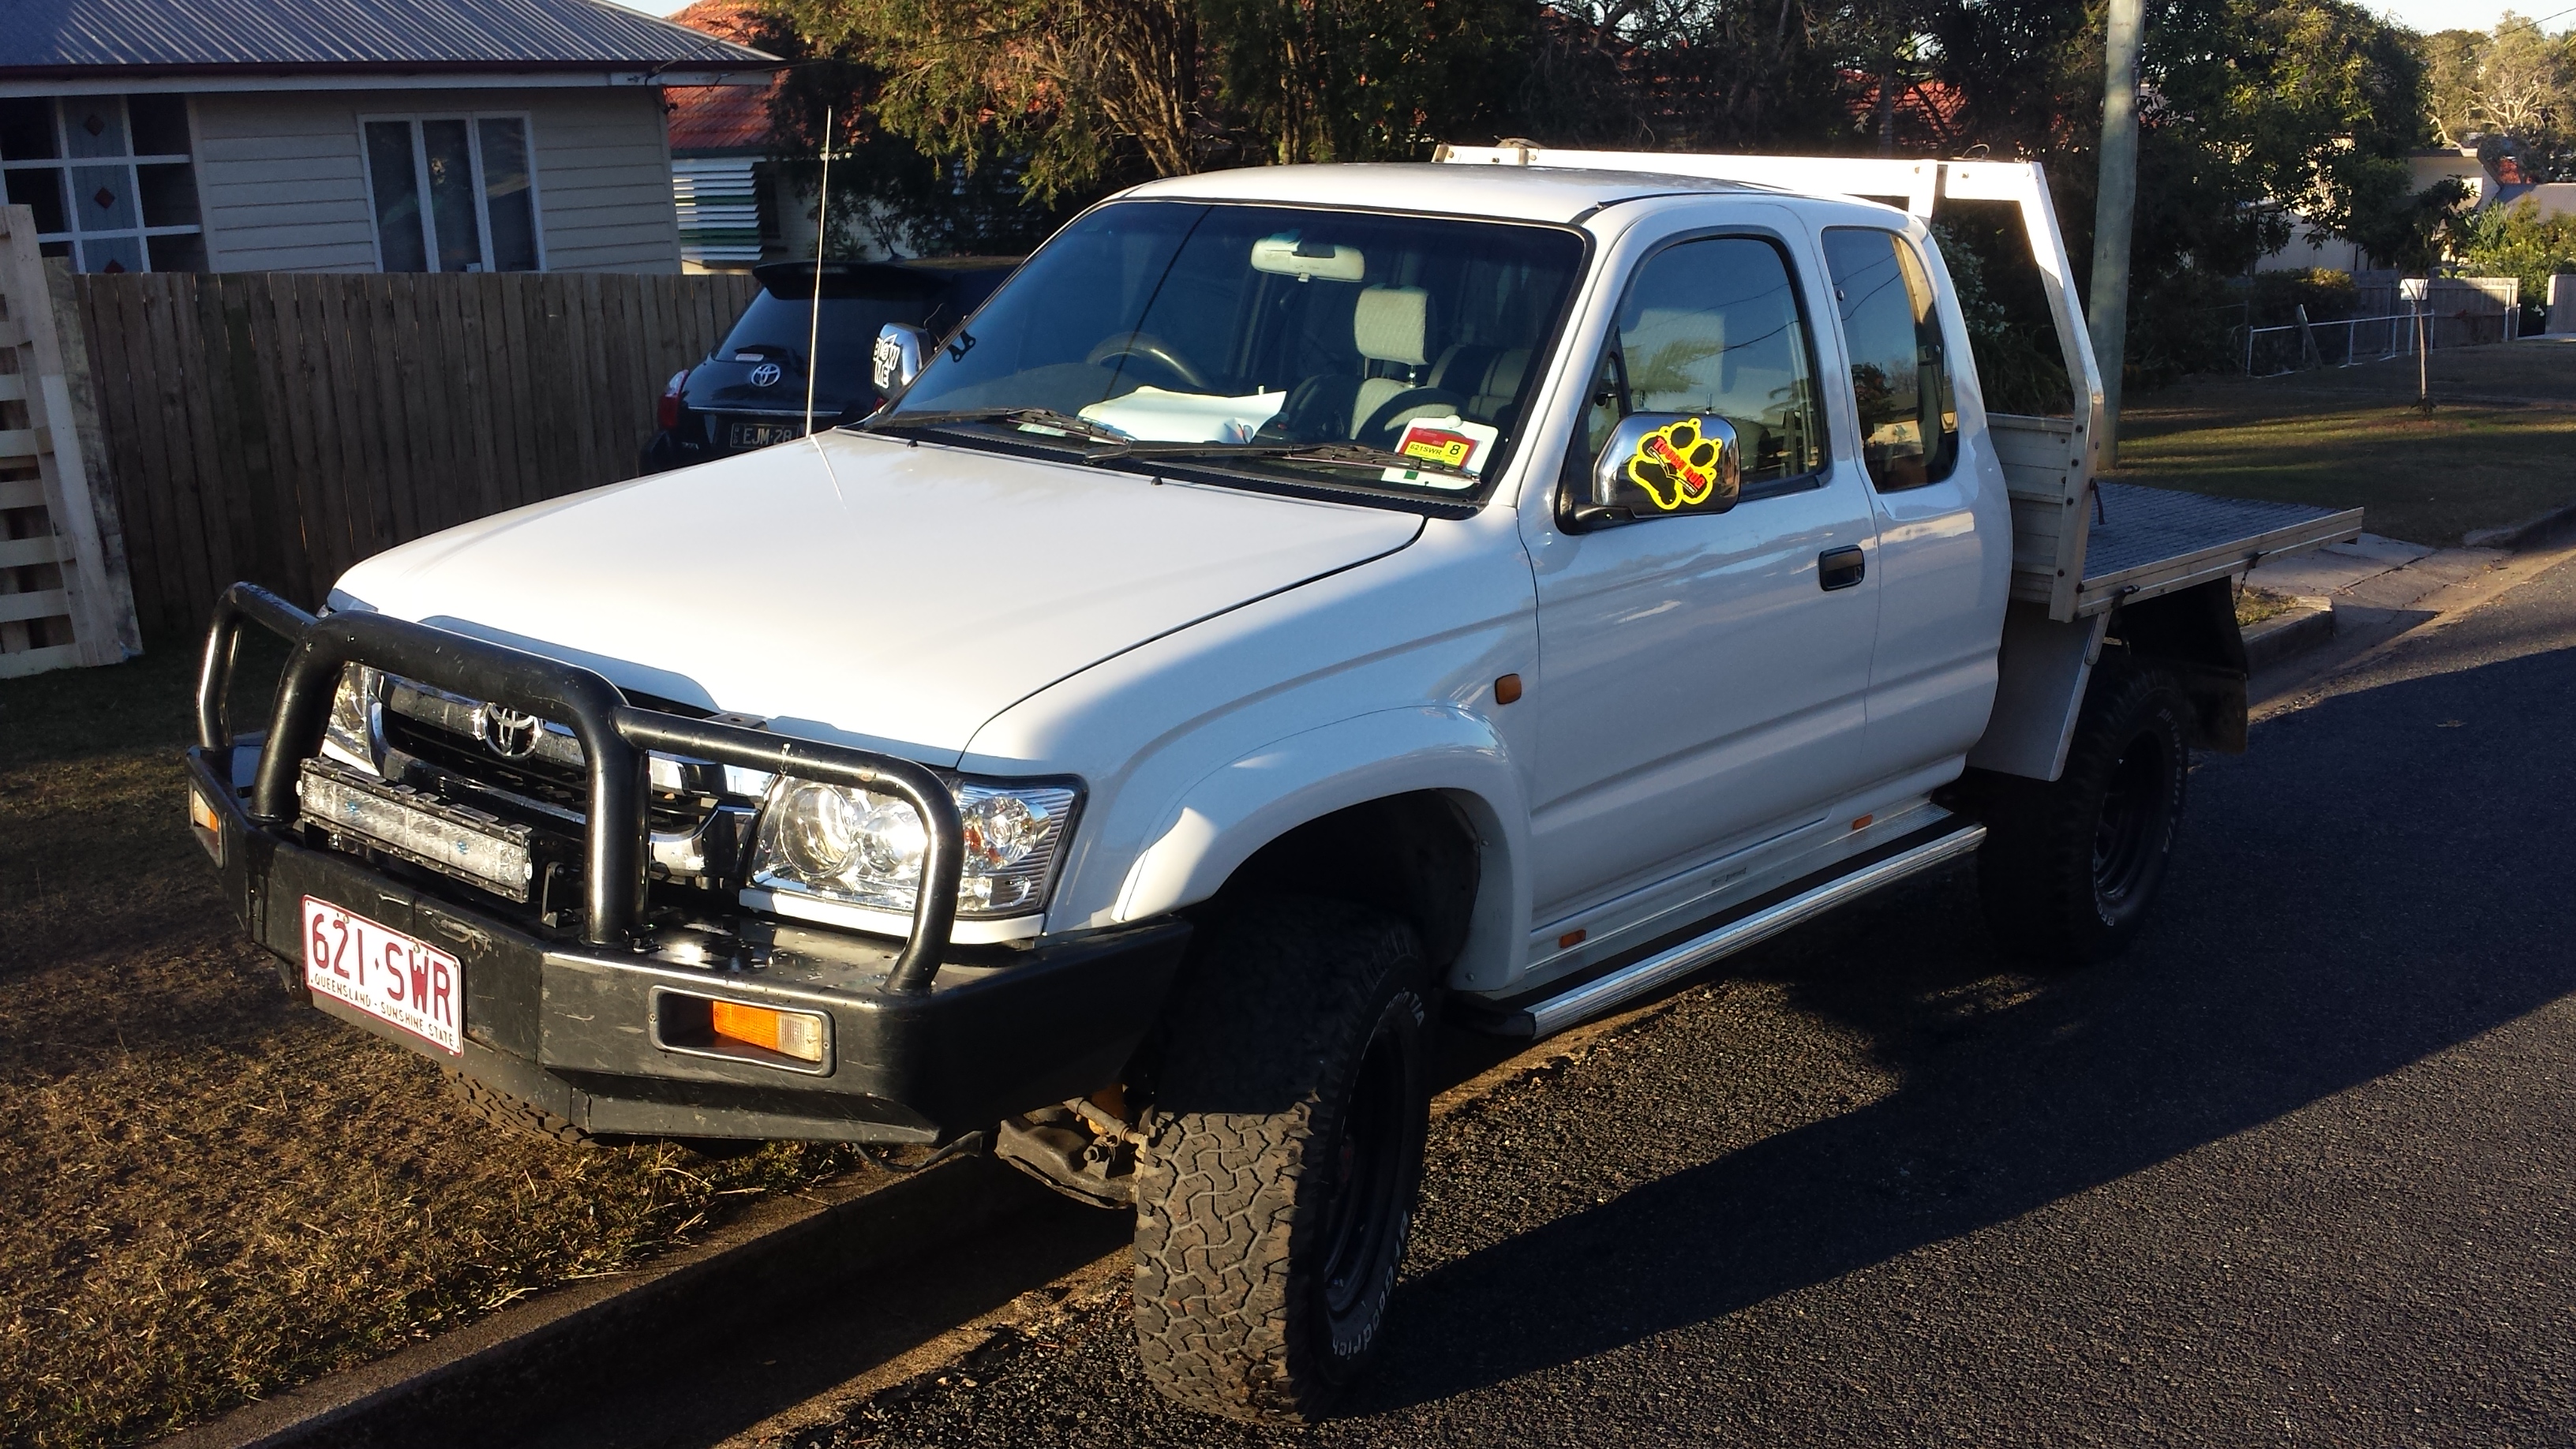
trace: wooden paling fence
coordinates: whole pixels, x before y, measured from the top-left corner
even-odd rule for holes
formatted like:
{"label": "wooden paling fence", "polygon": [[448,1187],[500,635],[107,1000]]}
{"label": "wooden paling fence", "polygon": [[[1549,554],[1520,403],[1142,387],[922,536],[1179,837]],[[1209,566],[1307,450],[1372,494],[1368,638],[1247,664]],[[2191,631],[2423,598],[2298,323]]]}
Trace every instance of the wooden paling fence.
{"label": "wooden paling fence", "polygon": [[227,583],[248,578],[312,606],[347,566],[391,546],[474,518],[635,476],[667,377],[705,356],[758,289],[747,275],[231,273],[78,276],[71,299],[86,337],[106,468],[116,484],[137,615],[154,647],[187,647]]}

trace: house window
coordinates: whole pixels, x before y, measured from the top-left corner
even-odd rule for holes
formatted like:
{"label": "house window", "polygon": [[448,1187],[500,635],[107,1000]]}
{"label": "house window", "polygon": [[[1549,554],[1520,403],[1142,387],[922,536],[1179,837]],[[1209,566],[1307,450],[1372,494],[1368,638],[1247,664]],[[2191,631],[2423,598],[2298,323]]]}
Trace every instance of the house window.
{"label": "house window", "polygon": [[5,176],[7,202],[33,209],[41,254],[69,258],[76,269],[87,272],[200,271],[206,264],[186,97],[174,94],[0,98],[0,174]]}
{"label": "house window", "polygon": [[526,118],[512,114],[362,119],[363,147],[382,270],[389,272],[535,271],[544,269]]}

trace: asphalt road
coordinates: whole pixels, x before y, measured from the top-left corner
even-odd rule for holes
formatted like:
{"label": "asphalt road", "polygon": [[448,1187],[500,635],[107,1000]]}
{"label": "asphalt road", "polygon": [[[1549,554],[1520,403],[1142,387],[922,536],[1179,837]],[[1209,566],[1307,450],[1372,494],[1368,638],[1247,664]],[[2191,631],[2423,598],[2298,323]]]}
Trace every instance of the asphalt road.
{"label": "asphalt road", "polygon": [[[859,1401],[791,1437],[799,1445],[1645,1444],[2294,1444],[2539,1446],[2576,1444],[2576,895],[2564,833],[2576,804],[2576,563],[2430,631],[2256,728],[2251,754],[2202,762],[2160,915],[2124,961],[2053,981],[2000,970],[1964,870],[1918,881],[1739,959],[1572,1061],[1514,1082],[1435,1123],[1427,1193],[1379,1372],[1343,1417],[1306,1436],[1265,1436],[1168,1407],[1138,1380],[1115,1279],[941,1372]],[[1051,1241],[1115,1241],[1084,1208],[1034,1215],[1016,1252]],[[702,1430],[619,1440],[721,1439]]]}

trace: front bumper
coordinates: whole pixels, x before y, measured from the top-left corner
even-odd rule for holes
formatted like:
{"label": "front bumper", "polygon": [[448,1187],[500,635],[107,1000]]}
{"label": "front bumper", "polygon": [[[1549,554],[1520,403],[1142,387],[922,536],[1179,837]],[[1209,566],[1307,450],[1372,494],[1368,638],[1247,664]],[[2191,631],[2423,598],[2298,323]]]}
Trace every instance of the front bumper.
{"label": "front bumper", "polygon": [[[882,1142],[933,1142],[1115,1083],[1157,1016],[1188,939],[1189,927],[1175,920],[1092,932],[1027,948],[950,946],[928,991],[888,990],[896,947],[851,934],[747,916],[664,926],[623,949],[593,946],[466,904],[467,891],[401,866],[379,866],[251,821],[222,751],[190,750],[191,785],[212,807],[224,895],[251,936],[280,959],[281,980],[303,994],[300,900],[313,896],[453,953],[463,965],[463,1057],[453,1058],[406,1032],[315,992],[309,997],[321,1010],[434,1058],[593,1133]],[[656,988],[829,1017],[831,1052],[819,1070],[791,1069],[660,1045],[654,1027]]]}
{"label": "front bumper", "polygon": [[[943,787],[910,762],[635,709],[596,674],[416,625],[346,614],[317,621],[263,592],[236,584],[219,608],[200,686],[199,744],[187,754],[200,836],[219,867],[226,899],[253,938],[278,957],[287,988],[304,993],[301,901],[312,897],[455,955],[463,973],[461,1056],[316,992],[316,1007],[443,1062],[594,1134],[934,1142],[1116,1083],[1159,1014],[1190,936],[1186,922],[1168,920],[1062,936],[1031,946],[962,946],[949,941],[960,866],[959,824]],[[582,733],[591,780],[579,909],[552,914],[521,908],[386,854],[350,854],[298,814],[295,770],[318,749],[328,692],[343,662],[369,662],[555,718],[570,717]],[[911,939],[901,943],[724,909],[700,913],[647,901],[642,788],[644,750],[680,749],[803,776],[903,792],[923,815],[930,837]],[[828,1047],[820,1063],[785,1063],[668,1037],[672,1001],[728,1002],[826,1017]],[[249,619],[297,642],[268,734],[235,737],[223,713],[235,637]]]}

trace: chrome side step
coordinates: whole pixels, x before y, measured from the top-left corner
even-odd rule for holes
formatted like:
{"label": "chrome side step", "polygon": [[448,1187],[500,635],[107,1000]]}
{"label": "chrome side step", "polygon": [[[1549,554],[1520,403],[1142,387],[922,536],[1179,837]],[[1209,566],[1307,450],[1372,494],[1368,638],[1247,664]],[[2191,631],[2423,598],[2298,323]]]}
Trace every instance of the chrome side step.
{"label": "chrome side step", "polygon": [[1897,855],[1876,862],[1581,985],[1503,1017],[1490,1028],[1506,1036],[1545,1037],[1633,998],[1645,995],[1690,973],[1898,880],[1974,852],[1986,836],[1985,826],[1972,824]]}

